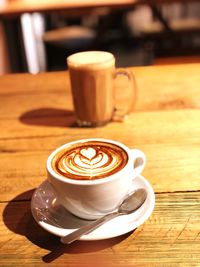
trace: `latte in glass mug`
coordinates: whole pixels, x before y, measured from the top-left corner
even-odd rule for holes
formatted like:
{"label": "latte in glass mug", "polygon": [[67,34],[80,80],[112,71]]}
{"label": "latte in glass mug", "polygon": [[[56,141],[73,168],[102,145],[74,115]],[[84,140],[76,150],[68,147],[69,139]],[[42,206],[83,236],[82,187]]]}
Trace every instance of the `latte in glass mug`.
{"label": "latte in glass mug", "polygon": [[112,54],[105,52],[91,51],[93,52],[80,52],[69,56],[67,61],[70,75],[71,84],[73,99],[77,121],[78,125],[83,126],[95,125],[99,125],[103,124],[111,119],[113,115],[114,100],[113,81],[113,74],[115,67],[115,59]]}
{"label": "latte in glass mug", "polygon": [[52,152],[47,160],[47,168],[48,180],[56,192],[59,203],[76,216],[86,219],[95,219],[112,211],[117,207],[128,193],[130,189],[134,190],[132,187],[134,178],[138,176],[144,169],[146,158],[143,152],[137,149],[131,149],[119,142],[106,139],[95,138],[91,139],[87,139],[79,140],[65,144]]}
{"label": "latte in glass mug", "polygon": [[85,180],[100,179],[113,174],[121,170],[126,164],[128,160],[128,156],[125,150],[118,146],[110,143],[98,141],[87,141],[89,142],[75,144],[61,150],[54,156],[52,162],[52,166],[53,170],[64,177],[77,180]]}
{"label": "latte in glass mug", "polygon": [[[130,111],[134,102],[136,87],[133,74],[126,69],[117,69],[115,66],[115,58],[113,54],[105,51],[87,51],[83,52],[79,52],[71,55],[67,58],[67,62],[69,73],[74,107],[75,111],[77,124],[80,126],[101,126],[112,120],[116,114],[122,120]],[[126,78],[126,85],[122,92],[127,94],[125,105],[118,107],[116,99],[116,89],[115,85],[117,78],[122,76]]]}

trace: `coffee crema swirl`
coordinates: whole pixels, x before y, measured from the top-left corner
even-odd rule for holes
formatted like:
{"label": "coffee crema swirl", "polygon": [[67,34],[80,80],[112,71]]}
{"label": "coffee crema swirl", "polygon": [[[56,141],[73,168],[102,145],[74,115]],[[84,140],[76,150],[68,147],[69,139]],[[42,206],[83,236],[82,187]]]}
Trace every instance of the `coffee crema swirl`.
{"label": "coffee crema swirl", "polygon": [[65,177],[70,178],[76,180],[87,180],[98,179],[103,178],[117,172],[123,168],[126,164],[128,160],[127,153],[121,148],[114,144],[97,141],[93,141],[82,144],[77,144],[68,148],[65,148],[56,154],[52,162],[52,166],[55,171]]}

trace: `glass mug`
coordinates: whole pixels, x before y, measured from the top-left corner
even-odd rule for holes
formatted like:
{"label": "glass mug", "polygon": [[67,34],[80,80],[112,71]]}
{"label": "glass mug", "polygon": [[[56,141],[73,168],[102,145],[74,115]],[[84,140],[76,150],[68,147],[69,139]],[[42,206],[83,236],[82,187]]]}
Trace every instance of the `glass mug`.
{"label": "glass mug", "polygon": [[[133,105],[136,88],[134,77],[132,73],[126,69],[117,69],[115,66],[115,59],[114,55],[108,52],[100,51],[88,51],[84,52],[81,52],[70,55],[67,59],[67,63],[69,71],[74,107],[75,109],[76,119],[78,126],[88,126],[94,127],[103,125],[112,120],[123,121],[124,117],[129,113]],[[117,85],[118,77],[120,76],[126,79],[126,87],[119,88],[119,82]],[[125,104],[121,105],[119,100],[118,106],[116,99],[122,99],[127,92],[127,96],[125,100]]]}

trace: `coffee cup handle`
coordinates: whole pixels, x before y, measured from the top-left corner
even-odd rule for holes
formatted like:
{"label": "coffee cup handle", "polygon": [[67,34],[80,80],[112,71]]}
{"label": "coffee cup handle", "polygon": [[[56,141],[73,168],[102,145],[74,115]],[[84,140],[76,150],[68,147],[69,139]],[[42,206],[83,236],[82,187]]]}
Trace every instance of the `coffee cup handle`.
{"label": "coffee cup handle", "polygon": [[135,177],[141,174],[144,169],[144,168],[146,164],[146,157],[145,155],[141,150],[137,149],[131,149],[132,161],[133,161],[134,177]]}
{"label": "coffee cup handle", "polygon": [[[115,98],[115,103],[114,112],[112,120],[114,121],[118,121],[122,122],[125,118],[127,114],[131,111],[134,105],[136,98],[136,81],[134,76],[132,72],[127,69],[121,68],[119,68],[115,70],[114,74],[114,78]],[[125,77],[127,80],[126,86],[124,88],[124,82],[123,82],[121,87],[118,79],[120,78],[118,77]],[[122,100],[123,98],[124,102]]]}

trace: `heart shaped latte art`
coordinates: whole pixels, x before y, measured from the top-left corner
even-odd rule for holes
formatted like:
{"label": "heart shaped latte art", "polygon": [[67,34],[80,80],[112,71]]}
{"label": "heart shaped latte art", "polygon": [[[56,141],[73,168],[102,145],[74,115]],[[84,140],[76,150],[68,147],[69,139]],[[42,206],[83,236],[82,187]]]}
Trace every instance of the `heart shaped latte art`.
{"label": "heart shaped latte art", "polygon": [[98,155],[94,158],[92,160],[88,160],[88,159],[79,155],[75,156],[74,160],[75,162],[77,161],[76,159],[77,157],[79,161],[83,163],[81,164],[85,164],[90,166],[91,169],[92,165],[94,168],[94,165],[100,163],[103,157],[103,156],[104,155],[100,154]]}
{"label": "heart shaped latte art", "polygon": [[74,163],[75,161],[77,165],[87,168],[95,168],[95,165],[99,164],[103,159],[104,156],[102,152],[98,151],[98,150],[91,147],[86,148],[82,149],[81,149],[79,153],[75,155],[74,159]]}
{"label": "heart shaped latte art", "polygon": [[94,148],[90,147],[82,149],[81,148],[80,153],[81,155],[89,160],[91,160],[96,157],[97,153],[97,152]]}
{"label": "heart shaped latte art", "polygon": [[127,156],[125,152],[120,148],[114,145],[103,142],[98,141],[92,142],[92,141],[85,144],[81,144],[76,147],[72,147],[71,149],[67,150],[60,156],[56,162],[56,167],[58,172],[67,177],[74,179],[93,179],[102,178],[112,174],[121,169],[126,164],[127,160]]}

